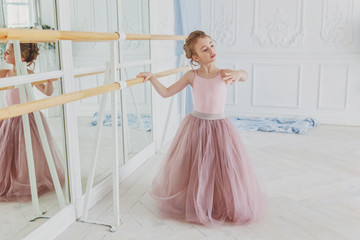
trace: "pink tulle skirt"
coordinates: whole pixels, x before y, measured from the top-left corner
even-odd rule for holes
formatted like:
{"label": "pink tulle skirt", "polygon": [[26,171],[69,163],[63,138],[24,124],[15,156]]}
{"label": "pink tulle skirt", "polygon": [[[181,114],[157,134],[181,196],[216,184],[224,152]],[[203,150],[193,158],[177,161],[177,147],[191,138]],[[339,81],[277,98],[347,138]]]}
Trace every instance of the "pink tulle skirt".
{"label": "pink tulle skirt", "polygon": [[226,221],[238,224],[247,224],[262,217],[265,213],[266,205],[266,195],[264,190],[260,185],[238,131],[228,118],[215,120],[206,120],[188,114],[182,122],[177,132],[158,174],[154,180],[151,194],[157,201],[161,216],[180,219],[190,222],[212,226],[221,224]]}
{"label": "pink tulle skirt", "polygon": [[[0,121],[0,201],[27,201],[31,199],[31,195],[29,175],[25,146],[25,142],[22,118],[20,116]],[[53,183],[42,146],[36,125],[34,115],[31,113],[29,117],[32,146],[34,157],[35,172],[38,194],[39,196],[54,189]],[[40,113],[57,171],[60,182],[63,186],[64,180],[64,170],[61,161],[61,155],[53,140],[47,123],[42,113]]]}

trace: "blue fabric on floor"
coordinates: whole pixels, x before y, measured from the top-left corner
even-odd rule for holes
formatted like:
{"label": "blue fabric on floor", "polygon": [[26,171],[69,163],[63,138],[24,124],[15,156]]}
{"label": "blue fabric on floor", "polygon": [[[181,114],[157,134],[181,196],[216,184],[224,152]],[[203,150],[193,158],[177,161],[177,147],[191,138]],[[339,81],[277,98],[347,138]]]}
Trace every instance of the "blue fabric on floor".
{"label": "blue fabric on floor", "polygon": [[318,122],[316,119],[308,117],[303,118],[297,117],[287,117],[265,118],[256,118],[234,117],[228,117],[235,125],[239,131],[254,131],[275,132],[286,133],[303,134],[307,134],[309,129],[318,126]]}
{"label": "blue fabric on floor", "polygon": [[[128,114],[128,126],[134,128],[140,128],[140,126],[137,115],[135,114]],[[143,121],[145,130],[147,131],[151,131],[151,119],[149,115],[141,115],[141,117]],[[103,120],[103,126],[111,126],[112,124],[112,117],[110,113],[106,113]],[[99,113],[97,112],[95,112],[93,116],[93,120],[88,123],[89,126],[97,126],[98,121],[98,117]],[[118,114],[117,119],[118,126],[121,126],[121,116],[122,115]]]}

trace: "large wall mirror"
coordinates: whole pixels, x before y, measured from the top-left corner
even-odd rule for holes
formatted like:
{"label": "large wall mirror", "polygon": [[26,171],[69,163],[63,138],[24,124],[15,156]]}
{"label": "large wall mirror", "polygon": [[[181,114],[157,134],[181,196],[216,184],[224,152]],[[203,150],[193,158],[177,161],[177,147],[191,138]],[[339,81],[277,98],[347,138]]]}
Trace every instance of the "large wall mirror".
{"label": "large wall mirror", "polygon": [[[112,173],[112,125],[115,121],[119,128],[119,158],[121,165],[126,164],[126,159],[130,159],[152,142],[151,91],[150,84],[143,84],[118,92],[118,116],[111,116],[110,97],[109,95],[103,122],[98,121],[101,96],[92,97],[79,101],[77,109],[82,183],[83,193],[86,186],[94,144],[96,128],[101,124],[103,129],[100,141],[99,156],[95,173],[94,184],[98,184]],[[126,33],[149,33],[148,1],[112,0],[77,0],[71,2],[71,22],[72,30],[77,31],[110,32],[122,31]],[[75,70],[96,71],[100,67],[105,67],[106,62],[110,61],[110,42],[74,42],[72,45]],[[126,41],[116,43],[118,48],[116,53],[118,62],[124,61],[125,63],[150,59],[149,41]],[[98,73],[79,76],[74,79],[77,90],[81,90],[104,85],[105,73]],[[133,78],[141,71],[150,71],[149,65],[122,69],[118,71],[118,77],[127,80]],[[120,108],[125,98],[124,109]],[[126,113],[126,118],[120,115]],[[126,119],[125,125],[121,119]],[[124,145],[124,137],[126,142]]]}
{"label": "large wall mirror", "polygon": [[[128,161],[139,152],[151,143],[153,138],[152,119],[151,88],[151,84],[149,83],[136,85],[123,91],[126,101],[128,134],[127,145]],[[121,0],[121,14],[122,31],[126,33],[137,33],[148,34],[150,33],[149,24],[149,5],[148,0],[140,0],[136,1],[128,0]],[[121,42],[122,46],[121,48],[124,62],[126,63],[146,60],[150,59],[150,40],[143,40],[141,41],[129,41]],[[140,72],[151,71],[150,65],[140,65],[122,69],[123,73],[122,76],[125,80],[135,78]]]}
{"label": "large wall mirror", "polygon": [[[93,152],[95,141],[95,133],[98,126],[102,124],[102,134],[100,139],[99,156],[97,162],[94,179],[94,185],[98,184],[112,173],[112,120],[110,104],[110,93],[107,99],[107,105],[102,123],[99,123],[99,114],[100,102],[103,95],[95,96],[78,101],[77,110],[77,121],[79,141],[79,146],[82,188],[84,194],[93,157]],[[99,32],[115,32],[117,28],[117,0],[111,0],[101,1],[99,0],[76,0],[71,2],[71,30],[76,31]],[[97,72],[96,68],[100,68],[104,69],[106,64],[110,59],[110,41],[103,42],[73,42],[72,44],[74,67],[75,71],[78,69],[85,69],[89,72],[93,71]],[[77,91],[87,89],[104,85],[105,77],[105,73],[99,73],[95,74],[89,73],[90,74],[78,75],[74,78]],[[123,163],[123,148],[121,120],[117,121],[119,132],[119,152],[120,162]],[[121,100],[118,94],[118,112],[121,113]]]}
{"label": "large wall mirror", "polygon": [[[29,127],[34,159],[36,180],[33,185],[30,180],[31,170],[29,171],[27,153],[25,146],[25,140],[22,116],[0,121],[0,172],[0,230],[2,239],[20,239],[28,234],[58,212],[70,202],[68,183],[64,130],[63,111],[62,105],[48,109],[42,110],[39,117],[45,130],[46,140],[49,145],[49,149],[40,139],[41,131],[35,121],[35,114],[29,114]],[[0,0],[0,24],[2,28],[19,28],[56,29],[56,0]],[[38,73],[60,70],[58,47],[57,42],[35,44],[21,45],[21,53],[33,56],[25,60],[28,64],[27,68],[29,73]],[[0,48],[1,59],[0,64],[1,79],[15,75],[15,65],[9,57],[14,56],[14,44],[1,43]],[[30,88],[34,95],[34,99],[41,99],[50,96],[61,95],[61,79],[51,79],[45,84]],[[1,107],[18,104],[20,100],[19,88],[0,90],[0,101]],[[54,163],[60,188],[55,190],[54,178],[51,177],[48,160]],[[36,186],[38,197],[38,204],[31,201],[35,198],[30,189],[30,185]],[[47,158],[45,154],[48,148],[53,159]],[[32,100],[28,90],[28,100]]]}

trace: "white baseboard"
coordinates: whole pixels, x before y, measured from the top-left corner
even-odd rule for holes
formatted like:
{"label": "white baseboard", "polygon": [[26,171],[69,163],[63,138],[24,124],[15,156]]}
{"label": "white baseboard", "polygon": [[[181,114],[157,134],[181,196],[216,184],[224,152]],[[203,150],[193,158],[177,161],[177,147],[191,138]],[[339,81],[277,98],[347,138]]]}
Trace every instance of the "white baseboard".
{"label": "white baseboard", "polygon": [[45,240],[54,239],[59,235],[73,223],[76,221],[76,215],[75,204],[70,204],[56,214],[34,230],[25,237],[24,236],[23,240]]}

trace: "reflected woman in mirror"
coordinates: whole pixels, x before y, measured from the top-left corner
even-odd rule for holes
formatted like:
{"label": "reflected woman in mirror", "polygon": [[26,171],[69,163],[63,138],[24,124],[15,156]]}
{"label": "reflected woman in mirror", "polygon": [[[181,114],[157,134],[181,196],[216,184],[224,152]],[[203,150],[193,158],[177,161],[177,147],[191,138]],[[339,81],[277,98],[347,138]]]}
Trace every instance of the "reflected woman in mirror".
{"label": "reflected woman in mirror", "polygon": [[[27,201],[31,199],[31,191],[30,186],[28,165],[26,152],[22,116],[12,118],[0,121],[0,201]],[[29,119],[32,147],[34,158],[36,180],[37,190],[39,195],[54,190],[54,186],[46,159],[33,113],[29,113]],[[40,114],[50,148],[59,179],[62,185],[64,182],[64,170],[61,161],[61,155],[54,141],[44,115],[40,111]],[[39,49],[36,43],[20,43],[22,61],[27,63],[28,68],[33,64],[39,54]],[[12,76],[16,76],[16,70],[13,44],[7,44],[3,57],[5,61],[13,66],[12,69],[0,70],[0,77],[3,78]],[[19,88],[5,90],[5,102],[8,106],[20,103]],[[41,92],[48,96],[52,95],[53,91],[53,78],[43,84],[35,85]],[[32,74],[33,70],[27,69],[28,73]]]}

